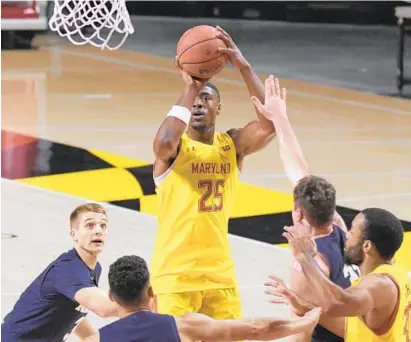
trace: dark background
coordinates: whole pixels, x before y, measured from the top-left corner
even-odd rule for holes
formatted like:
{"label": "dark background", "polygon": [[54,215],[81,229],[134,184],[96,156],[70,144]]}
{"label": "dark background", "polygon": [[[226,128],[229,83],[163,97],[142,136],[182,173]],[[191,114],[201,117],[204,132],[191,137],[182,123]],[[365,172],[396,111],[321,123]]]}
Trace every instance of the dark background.
{"label": "dark background", "polygon": [[312,1],[308,2],[304,1],[246,1],[242,2],[230,1],[127,1],[127,6],[131,15],[146,15],[192,17],[199,17],[240,18],[264,20],[273,20],[295,22],[343,23],[360,24],[365,24],[396,25],[396,20],[394,14],[394,7],[407,5],[407,1],[334,1],[330,2],[326,1]]}

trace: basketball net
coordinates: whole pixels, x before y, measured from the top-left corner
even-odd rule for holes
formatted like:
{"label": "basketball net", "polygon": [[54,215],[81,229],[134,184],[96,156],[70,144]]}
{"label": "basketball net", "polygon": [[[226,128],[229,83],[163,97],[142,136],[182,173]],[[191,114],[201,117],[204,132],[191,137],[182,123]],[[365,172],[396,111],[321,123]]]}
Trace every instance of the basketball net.
{"label": "basketball net", "polygon": [[[89,44],[102,49],[106,48],[110,50],[114,50],[118,49],[123,45],[129,34],[135,33],[126,6],[125,0],[54,0],[54,11],[52,16],[49,21],[50,30],[57,32],[62,37],[67,37],[74,45],[82,45]],[[121,40],[117,37],[119,33]]]}

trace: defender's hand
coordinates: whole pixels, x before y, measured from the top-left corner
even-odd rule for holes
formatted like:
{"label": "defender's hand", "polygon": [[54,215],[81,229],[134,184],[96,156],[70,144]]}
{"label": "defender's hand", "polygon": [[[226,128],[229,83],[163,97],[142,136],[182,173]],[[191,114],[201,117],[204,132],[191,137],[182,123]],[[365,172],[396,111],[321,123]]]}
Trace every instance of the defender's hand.
{"label": "defender's hand", "polygon": [[228,33],[219,26],[216,27],[217,33],[217,37],[223,40],[227,46],[227,48],[219,48],[218,51],[225,53],[229,56],[229,60],[233,67],[240,70],[246,67],[249,67],[250,65],[246,59],[245,59],[240,50],[234,42]]}
{"label": "defender's hand", "polygon": [[273,121],[276,116],[280,116],[288,120],[286,108],[286,92],[285,88],[281,89],[280,86],[279,79],[271,75],[265,81],[265,100],[263,105],[258,98],[254,97],[251,98],[258,111],[265,117],[269,120]]}
{"label": "defender's hand", "polygon": [[276,303],[287,304],[291,306],[296,314],[300,316],[304,315],[307,312],[315,307],[315,306],[307,302],[300,297],[288,288],[282,280],[274,275],[269,275],[270,281],[265,282],[264,285],[270,288],[264,292],[273,298],[270,299],[270,303]]}
{"label": "defender's hand", "polygon": [[303,258],[312,258],[317,252],[317,247],[315,242],[312,237],[311,226],[305,220],[295,223],[296,226],[284,227],[285,233],[284,231],[283,236],[287,239],[290,246],[292,252],[297,261]]}
{"label": "defender's hand", "polygon": [[304,318],[308,320],[310,322],[311,328],[313,331],[316,326],[317,325],[322,313],[322,309],[318,307],[315,308],[307,312],[303,317]]}

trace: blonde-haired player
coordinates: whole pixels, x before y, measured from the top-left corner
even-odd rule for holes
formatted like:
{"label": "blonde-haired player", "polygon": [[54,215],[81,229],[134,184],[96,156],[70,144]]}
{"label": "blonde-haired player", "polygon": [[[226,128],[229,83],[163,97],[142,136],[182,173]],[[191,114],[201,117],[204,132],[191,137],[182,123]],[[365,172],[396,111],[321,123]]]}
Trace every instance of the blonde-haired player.
{"label": "blonde-haired player", "polygon": [[21,295],[10,312],[5,317],[1,327],[2,341],[13,342],[23,341],[32,342],[47,342],[64,341],[72,332],[80,338],[85,338],[96,332],[86,317],[89,310],[102,317],[117,317],[117,308],[105,291],[98,287],[102,268],[98,261],[98,257],[104,248],[108,229],[108,221],[106,211],[102,206],[96,203],[86,203],[75,208],[70,215],[70,236],[73,242],[73,248],[62,254],[50,263],[32,282]]}
{"label": "blonde-haired player", "polygon": [[[151,266],[151,277],[156,300],[156,312],[177,316],[195,312],[203,313],[216,319],[235,319],[242,316],[241,303],[228,238],[228,221],[233,207],[234,199],[239,183],[239,175],[244,157],[265,147],[276,136],[273,124],[261,115],[241,129],[233,129],[225,133],[215,133],[215,121],[221,110],[220,95],[216,87],[205,80],[195,80],[186,73],[181,71],[184,82],[184,92],[161,125],[154,140],[155,163],[153,172],[159,204],[158,229]],[[264,100],[264,89],[262,83],[240,51],[226,32],[217,26],[218,34],[226,43],[228,48],[221,51],[228,54],[232,65],[240,71],[251,95]]]}

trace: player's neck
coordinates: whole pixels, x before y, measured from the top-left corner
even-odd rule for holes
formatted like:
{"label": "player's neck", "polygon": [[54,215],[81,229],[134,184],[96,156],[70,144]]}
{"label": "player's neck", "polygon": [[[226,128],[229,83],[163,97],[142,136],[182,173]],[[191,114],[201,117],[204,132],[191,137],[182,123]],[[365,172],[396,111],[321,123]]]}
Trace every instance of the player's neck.
{"label": "player's neck", "polygon": [[82,260],[90,269],[94,269],[96,267],[97,261],[97,254],[93,253],[91,253],[88,251],[80,247],[76,246],[73,248],[75,248],[78,254]]}
{"label": "player's neck", "polygon": [[330,225],[323,227],[312,227],[312,236],[316,237],[316,238],[330,235],[333,231],[333,226],[331,223]]}
{"label": "player's neck", "polygon": [[197,131],[193,129],[189,129],[188,131],[188,135],[190,139],[206,144],[212,145],[214,142],[214,136],[215,130],[213,127],[212,129],[202,132]]}
{"label": "player's neck", "polygon": [[137,306],[129,307],[124,307],[120,306],[118,310],[119,319],[120,318],[124,318],[132,314],[143,311],[151,311],[149,305],[143,305],[136,307]]}
{"label": "player's neck", "polygon": [[385,260],[381,258],[372,258],[366,257],[360,266],[360,271],[362,276],[366,275],[372,272],[378,267],[385,264],[392,264],[392,261]]}

